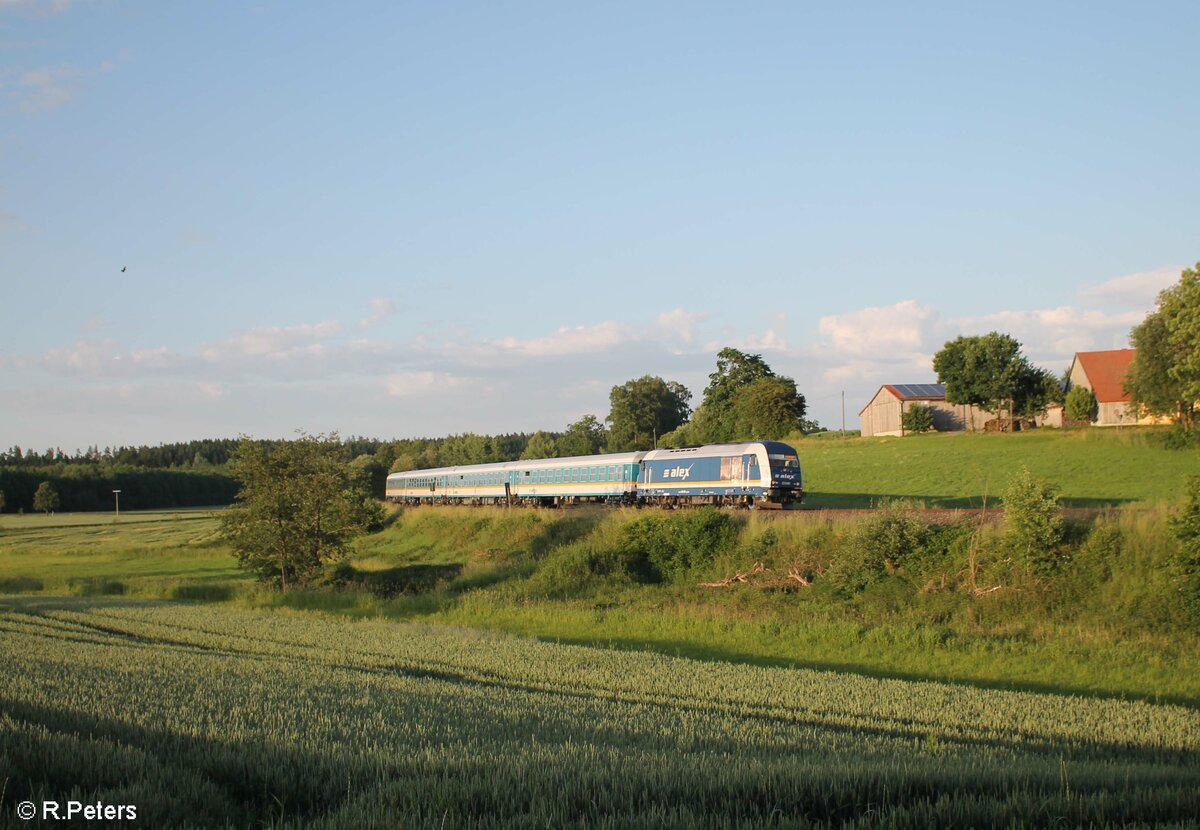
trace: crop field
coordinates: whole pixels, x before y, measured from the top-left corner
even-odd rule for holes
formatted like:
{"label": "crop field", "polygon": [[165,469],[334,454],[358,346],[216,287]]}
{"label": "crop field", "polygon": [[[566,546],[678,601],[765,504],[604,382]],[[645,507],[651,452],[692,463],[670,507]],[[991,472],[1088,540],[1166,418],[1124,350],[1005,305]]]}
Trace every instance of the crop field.
{"label": "crop field", "polygon": [[1172,705],[988,690],[784,668],[763,668],[576,647],[447,628],[289,616],[234,609],[94,598],[0,598],[0,756],[4,767],[3,820],[13,823],[16,803],[52,799],[136,805],[139,826],[405,827],[852,826],[870,827],[1107,825],[1139,822],[1195,826],[1200,812],[1200,712]]}

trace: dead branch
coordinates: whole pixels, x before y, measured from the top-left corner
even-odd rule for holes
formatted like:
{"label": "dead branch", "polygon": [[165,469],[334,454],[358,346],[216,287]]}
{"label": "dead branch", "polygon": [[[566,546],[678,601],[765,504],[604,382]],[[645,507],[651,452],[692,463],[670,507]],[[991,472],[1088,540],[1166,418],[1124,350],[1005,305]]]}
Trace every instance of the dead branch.
{"label": "dead branch", "polygon": [[760,560],[754,564],[751,570],[743,573],[737,573],[721,581],[700,583],[701,587],[727,587],[731,585],[735,582],[748,583],[748,576],[769,571]]}

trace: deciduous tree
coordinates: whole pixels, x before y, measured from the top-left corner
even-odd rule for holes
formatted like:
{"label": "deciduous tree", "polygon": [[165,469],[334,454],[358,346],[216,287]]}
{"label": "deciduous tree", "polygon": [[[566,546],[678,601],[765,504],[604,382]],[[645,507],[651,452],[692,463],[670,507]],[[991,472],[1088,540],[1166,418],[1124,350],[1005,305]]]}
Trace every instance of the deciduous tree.
{"label": "deciduous tree", "polygon": [[563,435],[558,438],[557,443],[558,457],[584,456],[599,454],[607,443],[608,433],[603,424],[593,415],[584,416],[577,421],[569,425]]}
{"label": "deciduous tree", "polygon": [[282,589],[310,582],[327,562],[344,558],[350,539],[364,531],[363,493],[354,486],[340,457],[342,448],[336,435],[302,435],[296,440],[268,445],[242,438],[230,462],[231,471],[241,484],[236,503],[222,519],[222,530],[242,565],[266,581],[276,581]]}
{"label": "deciduous tree", "polygon": [[1081,423],[1085,422],[1089,423],[1095,421],[1098,413],[1098,402],[1092,390],[1082,386],[1075,386],[1067,393],[1064,410],[1067,418],[1073,421]]}
{"label": "deciduous tree", "polygon": [[48,514],[53,512],[59,508],[60,502],[59,494],[53,486],[47,481],[43,481],[39,486],[34,494],[33,505],[34,510]]}
{"label": "deciduous tree", "polygon": [[607,447],[609,452],[653,449],[657,436],[671,431],[686,421],[690,411],[691,392],[680,383],[647,375],[612,388],[610,395],[610,414],[607,419],[610,425]]}
{"label": "deciduous tree", "polygon": [[1131,332],[1131,337],[1137,353],[1126,381],[1126,386],[1135,402],[1158,414],[1171,413],[1177,422],[1188,432],[1195,426],[1195,404],[1200,398],[1200,262],[1195,268],[1183,270],[1178,284],[1160,292],[1156,310]]}

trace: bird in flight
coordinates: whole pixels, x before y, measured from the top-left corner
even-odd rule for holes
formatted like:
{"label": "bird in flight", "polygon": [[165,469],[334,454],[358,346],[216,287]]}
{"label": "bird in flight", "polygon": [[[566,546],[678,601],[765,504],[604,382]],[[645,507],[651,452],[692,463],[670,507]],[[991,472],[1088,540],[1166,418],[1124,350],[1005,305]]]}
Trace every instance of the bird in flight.
{"label": "bird in flight", "polygon": [[122,273],[126,272],[126,266],[123,266],[121,270]]}

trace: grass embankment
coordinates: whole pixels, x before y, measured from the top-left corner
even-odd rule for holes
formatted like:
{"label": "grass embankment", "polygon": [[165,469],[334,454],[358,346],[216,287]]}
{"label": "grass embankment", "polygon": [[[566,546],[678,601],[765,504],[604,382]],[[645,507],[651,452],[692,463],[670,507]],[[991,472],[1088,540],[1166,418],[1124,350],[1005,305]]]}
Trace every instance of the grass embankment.
{"label": "grass embankment", "polygon": [[444,628],[272,615],[233,609],[101,599],[24,597],[0,600],[0,752],[8,785],[0,790],[0,823],[15,825],[19,801],[135,805],[137,826],[272,827],[869,827],[876,828],[1163,825],[1194,826],[1200,807],[1200,714],[1184,707],[961,688],[797,670],[695,662],[660,655],[607,652]]}

